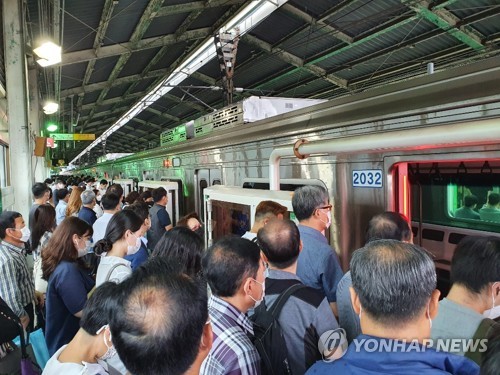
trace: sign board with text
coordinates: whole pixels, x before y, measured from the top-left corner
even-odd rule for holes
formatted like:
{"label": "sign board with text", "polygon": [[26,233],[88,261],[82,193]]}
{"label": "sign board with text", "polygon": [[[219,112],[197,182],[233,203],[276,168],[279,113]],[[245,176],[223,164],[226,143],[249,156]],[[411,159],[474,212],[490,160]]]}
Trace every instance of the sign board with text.
{"label": "sign board with text", "polygon": [[70,133],[54,133],[50,134],[51,139],[52,138],[56,141],[90,141],[95,140],[95,134],[84,134],[74,133],[76,134]]}

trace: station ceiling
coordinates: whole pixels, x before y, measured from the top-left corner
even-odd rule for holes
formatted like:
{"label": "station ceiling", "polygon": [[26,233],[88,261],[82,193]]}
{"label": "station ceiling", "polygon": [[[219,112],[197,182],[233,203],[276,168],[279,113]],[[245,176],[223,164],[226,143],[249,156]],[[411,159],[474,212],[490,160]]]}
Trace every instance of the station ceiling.
{"label": "station ceiling", "polygon": [[[290,0],[239,39],[233,86],[245,89],[235,94],[234,102],[251,95],[328,99],[349,95],[393,82],[427,74],[427,64],[432,62],[436,71],[470,63],[500,53],[500,2],[496,0],[449,0],[445,1],[407,0]],[[214,0],[198,1],[174,0],[27,0],[28,43],[32,45],[44,35],[53,35],[62,42],[62,63],[54,68],[39,68],[39,89],[42,98],[54,97],[59,100],[61,109],[56,120],[70,132],[102,134],[159,82],[165,78],[199,46],[251,0]],[[218,61],[214,59],[137,115],[107,139],[106,146],[92,149],[90,158],[95,158],[104,152],[135,152],[159,146],[159,133],[224,106],[223,91],[215,91],[209,86],[221,86],[221,72]],[[55,150],[55,157],[70,160],[80,153],[90,142],[68,142]]]}

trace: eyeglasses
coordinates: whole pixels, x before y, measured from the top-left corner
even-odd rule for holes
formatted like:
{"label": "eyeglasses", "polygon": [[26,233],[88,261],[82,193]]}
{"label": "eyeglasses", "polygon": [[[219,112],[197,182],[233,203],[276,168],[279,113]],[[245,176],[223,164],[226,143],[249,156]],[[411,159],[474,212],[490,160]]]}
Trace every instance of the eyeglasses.
{"label": "eyeglasses", "polygon": [[329,204],[329,205],[321,207],[316,208],[318,209],[326,209],[331,210],[333,206],[334,205]]}

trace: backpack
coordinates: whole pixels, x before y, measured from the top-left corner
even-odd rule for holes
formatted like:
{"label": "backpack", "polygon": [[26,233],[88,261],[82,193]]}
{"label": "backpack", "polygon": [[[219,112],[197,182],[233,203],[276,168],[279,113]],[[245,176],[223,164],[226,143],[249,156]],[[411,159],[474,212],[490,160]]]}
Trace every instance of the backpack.
{"label": "backpack", "polygon": [[262,375],[288,375],[292,374],[288,358],[288,353],[286,344],[281,327],[278,320],[283,307],[291,295],[297,291],[306,287],[305,285],[298,283],[291,286],[279,295],[274,304],[267,310],[264,301],[254,310],[254,314],[249,318],[253,323],[254,335],[251,339],[261,358],[261,369]]}
{"label": "backpack", "polygon": [[[484,318],[480,323],[472,339],[475,340],[479,340],[486,339],[490,338],[491,333],[500,326],[498,323],[493,320],[488,318]],[[481,366],[482,360],[482,352],[478,350],[474,351],[470,350],[466,352],[465,351],[464,356],[472,360]]]}

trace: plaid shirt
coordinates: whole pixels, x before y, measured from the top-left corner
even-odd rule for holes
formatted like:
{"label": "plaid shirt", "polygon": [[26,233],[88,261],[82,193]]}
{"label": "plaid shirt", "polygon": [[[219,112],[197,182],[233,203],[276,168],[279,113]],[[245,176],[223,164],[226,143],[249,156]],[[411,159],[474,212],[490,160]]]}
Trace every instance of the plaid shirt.
{"label": "plaid shirt", "polygon": [[34,300],[34,285],[32,276],[29,271],[26,259],[22,249],[4,241],[1,241],[0,246],[0,295],[18,317],[28,315],[23,308]]}
{"label": "plaid shirt", "polygon": [[200,375],[236,374],[249,375],[256,375],[260,374],[260,357],[256,349],[251,342],[248,335],[253,335],[253,327],[247,316],[225,301],[213,295],[212,294],[208,303],[214,339],[212,347],[208,356],[203,363],[201,368]]}

